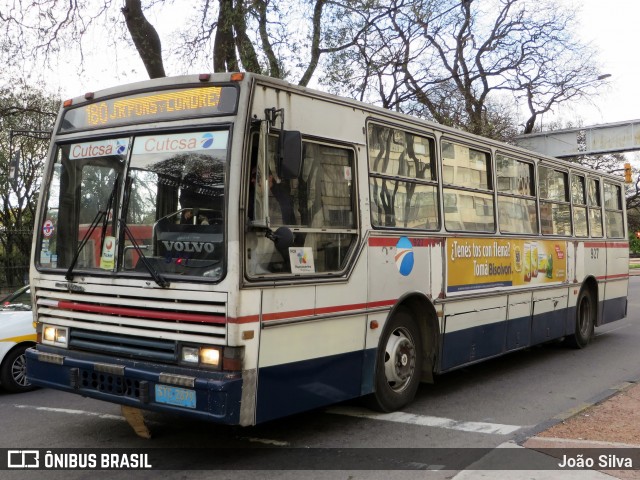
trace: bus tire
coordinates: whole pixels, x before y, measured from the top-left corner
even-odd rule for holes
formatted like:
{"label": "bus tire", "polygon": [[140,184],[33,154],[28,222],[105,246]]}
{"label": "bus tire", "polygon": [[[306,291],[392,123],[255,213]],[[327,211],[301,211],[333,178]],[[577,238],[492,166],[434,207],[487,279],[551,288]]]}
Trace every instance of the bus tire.
{"label": "bus tire", "polygon": [[574,348],[580,349],[584,348],[589,344],[593,337],[594,333],[596,309],[596,303],[592,291],[588,288],[583,288],[579,294],[576,306],[575,330],[573,334],[567,338],[568,345]]}
{"label": "bus tire", "polygon": [[375,379],[375,392],[368,397],[368,406],[376,411],[389,412],[397,410],[411,402],[414,398],[420,382],[422,350],[422,342],[419,328],[409,310],[405,308],[400,308],[393,315],[385,329],[377,353]]}

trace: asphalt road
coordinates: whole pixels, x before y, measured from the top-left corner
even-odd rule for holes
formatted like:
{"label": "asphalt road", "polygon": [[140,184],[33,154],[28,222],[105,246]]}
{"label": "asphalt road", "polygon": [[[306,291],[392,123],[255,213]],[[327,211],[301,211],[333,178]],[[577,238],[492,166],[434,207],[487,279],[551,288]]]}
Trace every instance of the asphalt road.
{"label": "asphalt road", "polygon": [[[376,415],[354,402],[295,416],[250,428],[218,426],[157,414],[145,416],[153,436],[150,441],[137,437],[121,415],[118,406],[50,390],[41,390],[19,395],[0,394],[0,449],[69,449],[73,452],[101,453],[117,447],[132,452],[153,452],[153,459],[172,471],[134,471],[136,478],[290,478],[450,478],[456,465],[471,463],[479,448],[492,449],[510,442],[520,442],[536,432],[553,418],[576,409],[622,383],[640,380],[640,277],[630,277],[629,312],[627,319],[596,329],[595,341],[584,350],[572,350],[560,344],[551,344],[532,348],[437,377],[435,385],[422,385],[414,402],[402,412],[384,416]],[[87,471],[38,471],[38,477],[56,479],[87,478]],[[92,477],[131,478],[132,472],[103,471],[90,473]],[[0,474],[4,478],[33,478],[35,472],[11,471]],[[428,452],[437,447],[437,459]],[[425,475],[424,468],[435,470]]]}

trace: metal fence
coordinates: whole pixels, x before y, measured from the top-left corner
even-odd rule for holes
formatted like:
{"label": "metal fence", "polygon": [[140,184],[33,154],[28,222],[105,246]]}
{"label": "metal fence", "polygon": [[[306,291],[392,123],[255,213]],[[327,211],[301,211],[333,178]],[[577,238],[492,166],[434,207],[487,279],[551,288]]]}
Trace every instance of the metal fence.
{"label": "metal fence", "polygon": [[4,295],[12,292],[22,286],[26,285],[29,280],[29,266],[31,243],[33,234],[33,230],[29,229],[0,229],[0,294]]}

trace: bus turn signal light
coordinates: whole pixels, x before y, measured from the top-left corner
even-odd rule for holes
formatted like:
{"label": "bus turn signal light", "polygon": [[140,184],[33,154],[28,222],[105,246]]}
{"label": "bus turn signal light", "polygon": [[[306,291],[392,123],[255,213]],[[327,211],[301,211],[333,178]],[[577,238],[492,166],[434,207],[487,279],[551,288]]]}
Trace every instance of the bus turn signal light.
{"label": "bus turn signal light", "polygon": [[632,183],[632,171],[631,164],[629,163],[625,163],[624,166],[624,172],[625,182],[628,183]]}

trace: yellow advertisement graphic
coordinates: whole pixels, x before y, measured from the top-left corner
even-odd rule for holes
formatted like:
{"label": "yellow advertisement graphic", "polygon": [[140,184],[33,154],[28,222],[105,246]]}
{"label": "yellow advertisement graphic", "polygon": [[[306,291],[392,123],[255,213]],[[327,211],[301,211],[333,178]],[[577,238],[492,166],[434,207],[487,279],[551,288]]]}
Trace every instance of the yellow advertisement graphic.
{"label": "yellow advertisement graphic", "polygon": [[562,241],[537,239],[537,240],[469,238],[449,238],[447,242],[447,292],[451,293],[499,287],[557,283],[566,281],[566,242]]}

